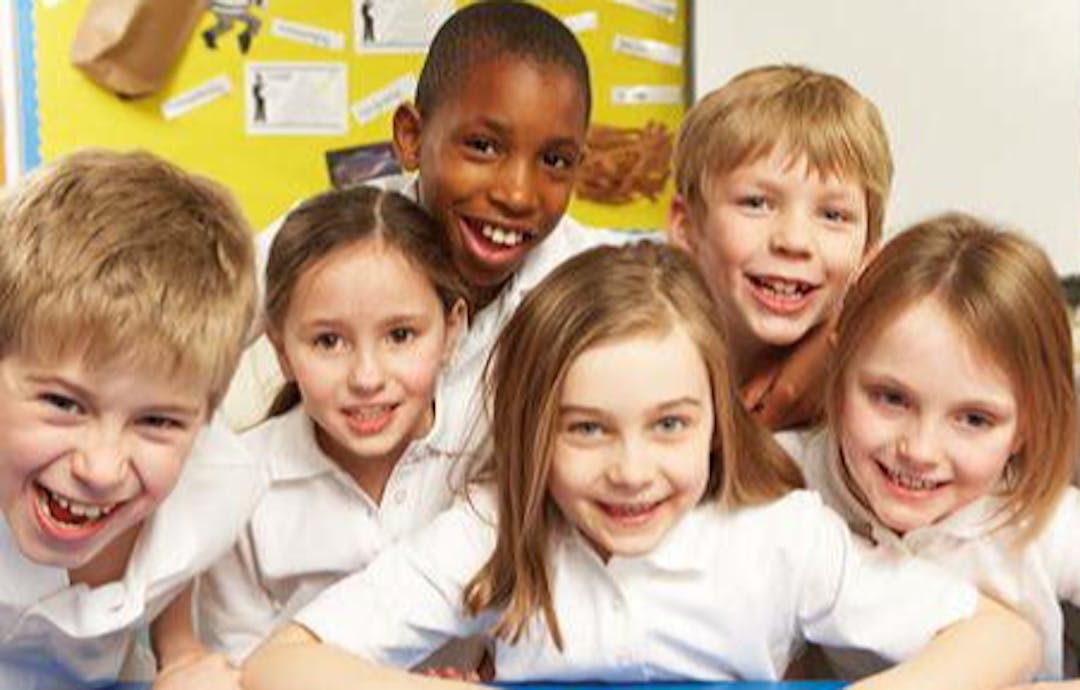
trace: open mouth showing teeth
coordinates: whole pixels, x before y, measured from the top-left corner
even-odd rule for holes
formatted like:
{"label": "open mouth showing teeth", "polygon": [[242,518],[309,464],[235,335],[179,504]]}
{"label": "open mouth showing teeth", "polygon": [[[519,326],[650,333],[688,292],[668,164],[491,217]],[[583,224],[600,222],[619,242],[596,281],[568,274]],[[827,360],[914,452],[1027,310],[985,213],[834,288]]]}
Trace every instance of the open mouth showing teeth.
{"label": "open mouth showing teeth", "polygon": [[948,484],[948,482],[910,475],[878,463],[882,471],[888,478],[893,483],[905,489],[916,491],[932,491]]}
{"label": "open mouth showing teeth", "polygon": [[645,515],[651,512],[663,502],[661,501],[646,503],[620,504],[614,504],[608,503],[602,504],[605,512],[609,515],[616,518],[633,518]]}
{"label": "open mouth showing teeth", "polygon": [[812,292],[815,288],[813,284],[802,281],[790,280],[771,277],[763,277],[750,275],[748,277],[751,283],[757,288],[767,292],[776,297],[789,299],[800,298]]}
{"label": "open mouth showing teeth", "polygon": [[510,248],[515,247],[531,239],[532,233],[525,231],[514,230],[485,222],[469,219],[467,222],[472,229],[477,232],[492,244],[502,247]]}
{"label": "open mouth showing teeth", "polygon": [[391,412],[397,405],[385,404],[387,405],[372,405],[361,407],[352,408],[348,410],[348,415],[360,421],[371,421],[379,419]]}
{"label": "open mouth showing teeth", "polygon": [[123,503],[101,504],[92,504],[82,503],[56,493],[38,483],[38,498],[40,506],[57,523],[72,526],[81,526],[102,521],[118,508]]}

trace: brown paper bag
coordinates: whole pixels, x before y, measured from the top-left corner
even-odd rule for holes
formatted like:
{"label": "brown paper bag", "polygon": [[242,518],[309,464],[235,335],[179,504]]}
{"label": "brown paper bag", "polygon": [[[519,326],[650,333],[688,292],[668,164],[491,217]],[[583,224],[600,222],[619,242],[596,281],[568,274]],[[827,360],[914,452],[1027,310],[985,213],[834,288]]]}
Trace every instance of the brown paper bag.
{"label": "brown paper bag", "polygon": [[206,7],[205,0],[91,0],[74,37],[70,57],[73,64],[84,71],[97,84],[124,97],[144,96],[157,91],[165,82],[169,72],[183,51]]}

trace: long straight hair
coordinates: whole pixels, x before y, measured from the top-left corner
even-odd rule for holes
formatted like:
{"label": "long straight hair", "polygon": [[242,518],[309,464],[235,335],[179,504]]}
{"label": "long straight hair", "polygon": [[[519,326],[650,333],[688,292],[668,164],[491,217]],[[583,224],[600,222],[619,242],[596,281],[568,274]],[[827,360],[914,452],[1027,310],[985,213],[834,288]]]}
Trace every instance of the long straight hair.
{"label": "long straight hair", "polygon": [[672,246],[646,242],[618,247],[600,247],[574,257],[557,268],[527,296],[499,337],[488,365],[487,394],[492,415],[490,455],[479,476],[494,480],[498,498],[498,537],[493,555],[465,589],[464,605],[473,616],[492,606],[504,609],[492,632],[515,643],[532,617],[539,611],[559,649],[563,641],[554,609],[547,563],[551,539],[565,519],[547,493],[561,393],[568,370],[579,355],[600,343],[641,334],[665,333],[676,327],[684,328],[697,347],[709,374],[716,418],[711,449],[709,482],[704,498],[734,507],[770,501],[803,484],[796,466],[742,407],[735,388],[725,331],[707,287],[690,258]]}

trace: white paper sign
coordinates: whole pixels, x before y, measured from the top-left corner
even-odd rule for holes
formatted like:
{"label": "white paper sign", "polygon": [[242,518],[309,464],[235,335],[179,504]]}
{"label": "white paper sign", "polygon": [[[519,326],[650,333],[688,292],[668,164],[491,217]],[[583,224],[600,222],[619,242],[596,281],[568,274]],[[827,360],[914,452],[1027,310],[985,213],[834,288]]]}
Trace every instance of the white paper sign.
{"label": "white paper sign", "polygon": [[598,27],[598,19],[597,12],[593,11],[589,11],[578,14],[564,17],[561,19],[567,27],[574,33],[582,33],[587,31],[594,30]]}
{"label": "white paper sign", "polygon": [[343,62],[248,62],[245,69],[245,110],[246,130],[249,135],[342,135],[348,131],[347,102],[347,69]]}
{"label": "white paper sign", "polygon": [[220,75],[199,86],[178,95],[163,103],[161,109],[163,117],[167,120],[172,120],[190,111],[213,101],[231,92],[233,87],[227,75]]}
{"label": "white paper sign", "polygon": [[339,51],[344,49],[345,39],[342,33],[286,20],[275,18],[270,26],[270,35],[277,37],[326,49]]}
{"label": "white paper sign", "polygon": [[395,80],[387,86],[364,99],[353,104],[351,110],[354,117],[361,125],[366,124],[381,115],[395,108],[404,101],[412,99],[415,93],[418,78],[412,74],[407,74]]}
{"label": "white paper sign", "polygon": [[614,0],[615,3],[641,10],[660,17],[670,22],[674,21],[677,15],[677,3],[673,0]]}
{"label": "white paper sign", "polygon": [[425,52],[439,26],[455,11],[455,0],[353,0],[353,17],[354,45],[356,52]]}
{"label": "white paper sign", "polygon": [[649,39],[616,35],[613,47],[614,51],[638,57],[655,62],[677,66],[682,64],[683,58],[683,48],[677,45]]}
{"label": "white paper sign", "polygon": [[684,100],[682,87],[673,85],[667,86],[640,85],[632,86],[613,86],[611,95],[612,103],[619,105],[650,104],[679,104]]}

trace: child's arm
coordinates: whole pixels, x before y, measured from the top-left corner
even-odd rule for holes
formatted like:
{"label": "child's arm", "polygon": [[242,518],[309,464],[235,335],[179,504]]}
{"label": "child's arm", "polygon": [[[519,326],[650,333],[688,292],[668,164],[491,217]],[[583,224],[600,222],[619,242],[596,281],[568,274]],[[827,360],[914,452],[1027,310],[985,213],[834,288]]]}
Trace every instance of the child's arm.
{"label": "child's arm", "polygon": [[335,646],[321,643],[311,632],[297,624],[290,624],[275,633],[246,660],[243,667],[242,687],[246,690],[292,690],[309,687],[324,690],[361,690],[368,687],[380,690],[424,690],[481,688],[482,686],[411,673],[370,663]]}
{"label": "child's arm", "polygon": [[1022,682],[1030,678],[1039,668],[1042,650],[1038,633],[1028,622],[1016,613],[982,595],[975,614],[944,629],[917,654],[905,662],[851,686],[857,690],[948,688],[952,690],[1001,688],[1003,683]]}
{"label": "child's arm", "polygon": [[210,651],[196,638],[192,616],[192,596],[194,583],[190,583],[185,589],[153,622],[150,627],[151,639],[159,670],[152,687],[156,690],[195,688],[202,690],[240,690],[240,672],[231,666],[224,655]]}
{"label": "child's arm", "polygon": [[785,360],[773,367],[752,377],[742,386],[741,393],[743,404],[759,422],[774,431],[806,426],[820,420],[823,414],[825,377],[827,370],[826,364],[832,347],[831,339],[835,322],[835,316],[806,335],[787,356]]}

